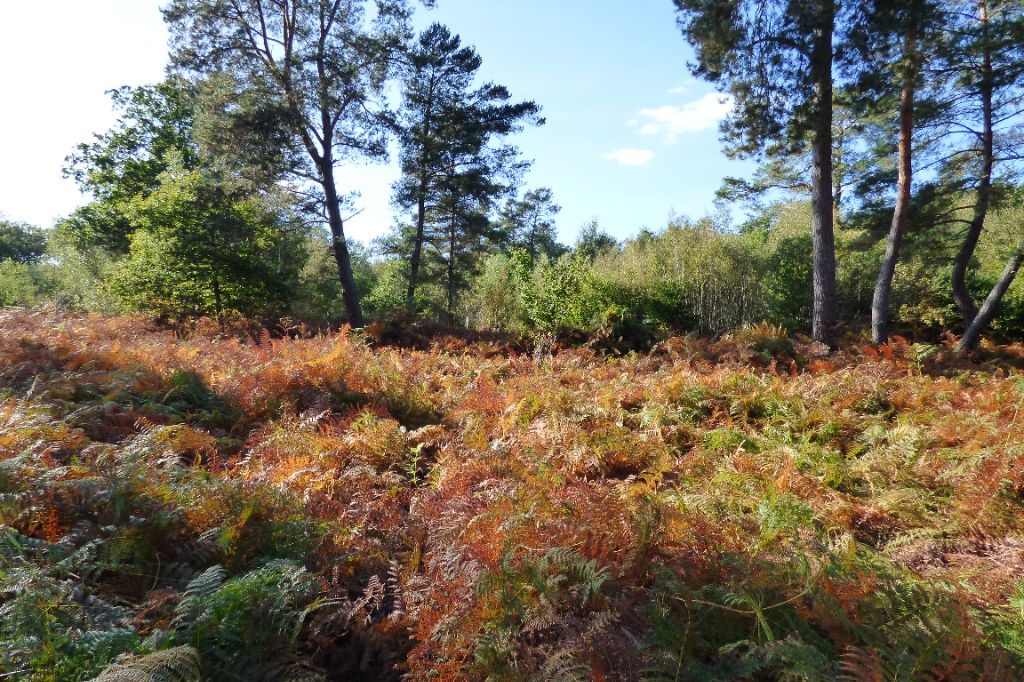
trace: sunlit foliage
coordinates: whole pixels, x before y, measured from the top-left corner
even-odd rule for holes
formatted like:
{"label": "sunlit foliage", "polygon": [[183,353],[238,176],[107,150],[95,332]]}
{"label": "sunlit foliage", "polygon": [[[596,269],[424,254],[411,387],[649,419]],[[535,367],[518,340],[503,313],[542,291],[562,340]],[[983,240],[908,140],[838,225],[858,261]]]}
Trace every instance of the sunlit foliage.
{"label": "sunlit foliage", "polygon": [[28,680],[149,679],[850,680],[1019,679],[1024,669],[1024,495],[1022,417],[1024,349],[992,346],[969,361],[942,347],[894,342],[828,356],[768,325],[750,326],[720,341],[671,338],[645,354],[608,359],[582,349],[555,353],[544,365],[491,344],[466,345],[450,339],[430,352],[371,346],[348,331],[298,340],[224,333],[217,323],[201,324],[186,338],[159,329],[147,320],[3,310],[0,346],[0,669]]}

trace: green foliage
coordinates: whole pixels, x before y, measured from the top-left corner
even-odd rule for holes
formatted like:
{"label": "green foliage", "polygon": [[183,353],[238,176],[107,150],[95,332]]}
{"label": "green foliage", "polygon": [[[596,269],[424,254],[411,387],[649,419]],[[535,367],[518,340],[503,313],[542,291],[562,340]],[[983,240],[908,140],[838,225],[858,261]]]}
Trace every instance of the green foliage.
{"label": "green foliage", "polygon": [[32,306],[44,302],[51,287],[49,279],[50,267],[40,263],[47,250],[48,236],[45,232],[30,225],[5,219],[0,215],[0,306]]}
{"label": "green foliage", "polygon": [[474,327],[504,331],[513,330],[525,316],[516,281],[516,271],[513,259],[503,254],[496,254],[487,257],[483,262],[480,273],[474,280],[468,293],[463,299],[463,305]]}
{"label": "green foliage", "polygon": [[38,305],[44,302],[50,286],[45,268],[33,263],[26,263],[8,259],[0,261],[0,306],[29,306]]}
{"label": "green foliage", "polygon": [[94,142],[79,144],[69,159],[64,173],[74,179],[96,199],[74,213],[63,223],[76,248],[101,247],[116,254],[128,251],[130,236],[138,226],[128,213],[128,203],[137,197],[146,197],[161,185],[161,176],[175,166],[191,171],[200,166],[199,150],[192,137],[194,102],[188,85],[180,79],[172,78],[156,85],[133,88],[126,86],[108,92],[121,116],[111,130],[95,136]]}
{"label": "green foliage", "polygon": [[512,272],[516,282],[525,315],[531,326],[543,332],[553,332],[562,329],[589,329],[593,324],[601,302],[595,296],[587,262],[580,254],[565,255],[554,261],[542,257],[534,263],[524,251],[516,250],[511,254]]}
{"label": "green foliage", "polygon": [[287,284],[286,275],[273,262],[287,237],[277,216],[256,200],[232,198],[216,185],[207,181],[199,173],[176,170],[163,176],[159,187],[149,196],[132,202],[131,214],[141,227],[132,235],[128,258],[119,264],[109,286],[125,307],[177,318],[210,315],[222,316],[232,311],[253,316],[283,305]]}
{"label": "green foliage", "polygon": [[70,232],[66,222],[61,222],[55,229],[49,244],[49,256],[56,261],[49,274],[54,300],[64,307],[107,313],[116,312],[118,305],[117,299],[108,289],[107,283],[117,267],[117,257],[100,246],[81,245],[76,237]]}
{"label": "green foliage", "polygon": [[619,245],[617,241],[600,227],[595,218],[581,227],[573,250],[592,261],[598,256],[606,252],[616,249]]}
{"label": "green foliage", "polygon": [[[21,536],[10,528],[0,526],[0,589],[6,596],[0,607],[0,669],[19,672],[32,681],[82,679],[95,674],[118,654],[139,645],[139,639],[133,629],[126,626],[126,610],[90,593],[89,589],[65,579],[68,570],[78,574],[90,564],[73,567],[72,556],[62,559],[68,552],[67,546],[52,545]],[[34,554],[45,561],[42,566],[25,560]]]}
{"label": "green foliage", "polygon": [[607,251],[594,263],[594,277],[603,296],[633,317],[673,329],[686,330],[694,329],[706,334],[719,334],[765,318],[766,304],[762,283],[764,248],[742,236],[727,233],[717,228],[710,219],[695,222],[675,221],[660,233],[647,233],[627,242],[620,251]]}
{"label": "green foliage", "polygon": [[[332,322],[344,319],[346,315],[336,261],[328,239],[316,233],[303,237],[300,245],[302,253],[296,257],[302,263],[294,290],[288,297],[289,313],[298,319],[314,323]],[[377,289],[388,280],[390,262],[376,263],[370,261],[367,249],[357,242],[351,242],[349,250],[355,280],[369,313],[374,314],[387,307],[382,307],[375,296]]]}
{"label": "green foliage", "polygon": [[810,332],[812,262],[811,223],[810,206],[804,202],[772,207],[765,214],[768,226],[746,232],[752,244],[760,246],[764,252],[761,284],[765,297],[766,319],[792,332]]}
{"label": "green foliage", "polygon": [[[517,560],[512,552],[506,552],[498,569],[481,575],[475,586],[476,593],[493,605],[493,615],[484,623],[475,648],[476,675],[489,678],[515,675],[522,649],[531,635],[565,636],[567,628],[588,630],[595,634],[614,620],[603,608],[603,588],[610,577],[608,571],[570,548],[552,548],[536,559],[525,558]],[[541,643],[536,649],[547,648]]]}
{"label": "green foliage", "polygon": [[500,217],[502,228],[507,234],[512,247],[524,250],[532,260],[543,254],[552,259],[557,258],[568,250],[557,241],[557,234],[554,219],[562,208],[554,203],[552,190],[546,186],[525,192],[521,199],[514,197],[509,199],[502,209]]}
{"label": "green foliage", "polygon": [[47,234],[38,228],[27,224],[5,219],[0,214],[0,261],[10,260],[19,263],[30,263],[37,262],[45,255],[47,243]]}
{"label": "green foliage", "polygon": [[202,680],[199,655],[195,648],[188,646],[179,646],[145,655],[125,658],[106,668],[91,682],[198,682]]}
{"label": "green foliage", "polygon": [[174,640],[195,647],[202,664],[203,680],[232,680],[286,666],[298,657],[297,644],[307,615],[315,606],[322,589],[319,582],[303,568],[286,562],[272,562],[261,568],[225,581],[222,568],[214,566],[189,583],[176,609]]}

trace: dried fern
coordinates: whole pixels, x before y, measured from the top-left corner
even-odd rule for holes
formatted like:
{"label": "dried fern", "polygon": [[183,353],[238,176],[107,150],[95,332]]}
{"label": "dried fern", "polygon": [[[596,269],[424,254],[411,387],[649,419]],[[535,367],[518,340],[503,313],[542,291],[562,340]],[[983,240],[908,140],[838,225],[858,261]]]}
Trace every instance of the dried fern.
{"label": "dried fern", "polygon": [[108,667],[91,682],[201,682],[199,654],[192,646],[179,646],[173,648],[155,652],[144,656],[128,657]]}

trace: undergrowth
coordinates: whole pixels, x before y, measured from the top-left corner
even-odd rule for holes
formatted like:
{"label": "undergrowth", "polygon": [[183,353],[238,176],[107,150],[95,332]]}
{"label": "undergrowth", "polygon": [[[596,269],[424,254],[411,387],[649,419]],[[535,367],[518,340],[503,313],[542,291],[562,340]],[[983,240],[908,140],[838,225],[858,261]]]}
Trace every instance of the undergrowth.
{"label": "undergrowth", "polygon": [[562,350],[538,366],[536,359],[453,342],[431,349],[376,348],[347,332],[302,339],[175,337],[140,318],[58,317],[50,312],[2,311],[0,349],[0,676],[30,680],[1017,680],[1024,675],[1024,385],[1020,347],[990,348],[971,359],[955,358],[946,347],[893,344],[823,356],[813,345],[763,325],[722,340],[668,339],[646,353],[607,358],[590,349]]}

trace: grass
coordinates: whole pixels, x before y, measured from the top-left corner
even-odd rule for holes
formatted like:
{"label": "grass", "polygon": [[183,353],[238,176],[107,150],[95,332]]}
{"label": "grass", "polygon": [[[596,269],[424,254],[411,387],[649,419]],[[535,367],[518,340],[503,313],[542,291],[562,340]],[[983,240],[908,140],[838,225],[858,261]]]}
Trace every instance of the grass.
{"label": "grass", "polygon": [[177,337],[145,320],[6,310],[0,318],[0,673],[42,680],[114,679],[130,668],[173,679],[812,680],[1019,679],[1024,672],[1024,379],[1020,347],[991,347],[971,358],[956,358],[946,347],[913,347],[899,340],[880,349],[851,346],[828,357],[770,327],[751,328],[724,340],[668,339],[648,354],[608,358],[584,349],[564,350],[539,367],[529,355],[502,355],[489,341],[471,345],[449,338],[434,348],[373,347],[350,332],[304,339]]}

